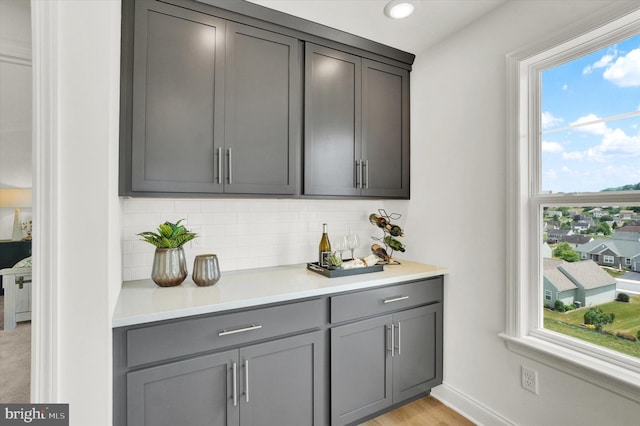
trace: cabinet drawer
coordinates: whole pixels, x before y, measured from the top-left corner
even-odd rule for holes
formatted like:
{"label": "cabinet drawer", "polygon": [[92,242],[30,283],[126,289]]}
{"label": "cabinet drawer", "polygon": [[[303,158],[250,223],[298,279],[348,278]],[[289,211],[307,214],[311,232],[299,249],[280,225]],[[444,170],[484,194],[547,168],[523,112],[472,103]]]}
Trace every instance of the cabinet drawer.
{"label": "cabinet drawer", "polygon": [[331,302],[330,314],[332,323],[336,323],[412,307],[435,302],[443,300],[443,277],[435,277],[430,279],[392,286],[334,296],[330,298]]}
{"label": "cabinet drawer", "polygon": [[324,304],[322,299],[312,300],[233,313],[199,318],[181,320],[140,328],[127,330],[127,363],[129,367],[232,346],[236,346],[251,342],[322,326],[324,322]]}

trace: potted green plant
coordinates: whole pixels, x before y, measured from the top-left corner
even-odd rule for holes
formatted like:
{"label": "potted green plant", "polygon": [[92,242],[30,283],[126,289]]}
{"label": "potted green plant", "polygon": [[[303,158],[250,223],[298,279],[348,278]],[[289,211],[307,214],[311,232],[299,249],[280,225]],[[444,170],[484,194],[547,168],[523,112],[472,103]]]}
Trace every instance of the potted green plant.
{"label": "potted green plant", "polygon": [[196,237],[196,234],[187,230],[181,223],[183,218],[175,223],[166,221],[158,227],[157,232],[152,232],[148,231],[137,234],[142,237],[144,241],[148,242],[156,247],[153,264],[151,278],[159,286],[164,287],[175,286],[181,284],[187,276],[188,272],[187,270],[185,254],[182,246]]}

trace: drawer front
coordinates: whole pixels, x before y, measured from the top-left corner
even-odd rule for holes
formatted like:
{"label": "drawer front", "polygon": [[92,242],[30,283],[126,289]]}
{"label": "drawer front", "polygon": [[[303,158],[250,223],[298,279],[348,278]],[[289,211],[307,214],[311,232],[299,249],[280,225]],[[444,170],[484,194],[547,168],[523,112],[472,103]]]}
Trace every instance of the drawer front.
{"label": "drawer front", "polygon": [[443,276],[429,279],[386,287],[334,296],[330,298],[331,302],[330,313],[332,323],[336,323],[413,307],[439,301],[443,299]]}
{"label": "drawer front", "polygon": [[324,299],[306,301],[208,317],[180,320],[142,328],[131,329],[127,331],[127,363],[129,367],[217,349],[225,347],[242,345],[251,342],[322,326],[325,320],[324,311]]}

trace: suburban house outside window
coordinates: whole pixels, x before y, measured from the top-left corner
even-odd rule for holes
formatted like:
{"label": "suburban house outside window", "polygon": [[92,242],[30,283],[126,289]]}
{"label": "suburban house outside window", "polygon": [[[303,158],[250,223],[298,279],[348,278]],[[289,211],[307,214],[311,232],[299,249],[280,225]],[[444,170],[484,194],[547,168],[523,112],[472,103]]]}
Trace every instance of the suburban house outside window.
{"label": "suburban house outside window", "polygon": [[625,260],[625,264],[626,266],[630,266],[632,263],[631,264],[631,260],[630,258],[626,258]]}
{"label": "suburban house outside window", "polygon": [[[583,314],[593,308],[613,309],[618,291],[617,273],[627,273],[621,266],[631,270],[636,262],[628,262],[640,248],[640,67],[640,6],[618,5],[547,40],[508,55],[507,155],[508,163],[507,316],[506,332],[501,335],[509,349],[640,403],[640,345],[625,336],[632,345],[622,349],[590,337],[599,332],[604,339],[624,338],[606,334],[602,324],[572,324],[569,318],[577,315],[579,323],[588,321]],[[552,245],[553,259],[542,249],[546,244]]]}

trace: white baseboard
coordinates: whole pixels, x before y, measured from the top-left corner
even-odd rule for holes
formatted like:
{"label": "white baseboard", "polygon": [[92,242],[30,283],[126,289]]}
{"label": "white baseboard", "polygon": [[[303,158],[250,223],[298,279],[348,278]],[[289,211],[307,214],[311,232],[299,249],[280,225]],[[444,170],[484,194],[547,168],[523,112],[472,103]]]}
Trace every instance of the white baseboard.
{"label": "white baseboard", "polygon": [[459,413],[471,421],[478,425],[487,426],[514,426],[515,424],[494,411],[446,383],[432,389],[431,395],[445,405]]}

